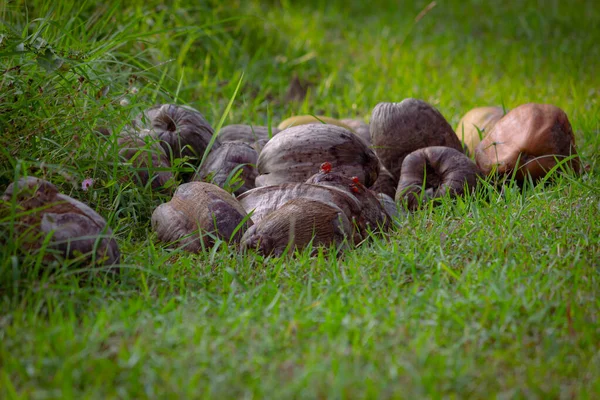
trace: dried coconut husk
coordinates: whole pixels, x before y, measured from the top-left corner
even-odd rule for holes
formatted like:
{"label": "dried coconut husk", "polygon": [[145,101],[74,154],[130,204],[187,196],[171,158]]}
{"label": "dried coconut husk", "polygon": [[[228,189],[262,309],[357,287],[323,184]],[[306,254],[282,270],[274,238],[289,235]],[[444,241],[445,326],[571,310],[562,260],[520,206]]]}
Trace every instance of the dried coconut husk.
{"label": "dried coconut husk", "polygon": [[209,183],[199,182],[191,182],[179,186],[170,201],[157,207],[152,215],[152,228],[157,234],[159,240],[169,244],[173,247],[180,247],[190,252],[199,252],[214,245],[214,237],[227,241],[238,242],[247,227],[253,223],[249,219],[240,227],[247,215],[240,203],[233,196],[217,186]]}
{"label": "dried coconut husk", "polygon": [[257,166],[259,174],[256,180],[256,186],[266,186],[294,182],[303,182],[316,172],[324,161],[328,161],[337,172],[348,177],[357,176],[368,188],[376,181],[379,170],[379,163],[375,154],[360,138],[346,129],[334,125],[310,124],[285,129],[269,141],[260,153]]}
{"label": "dried coconut husk", "polygon": [[399,103],[380,103],[373,109],[370,126],[372,146],[382,163],[395,179],[399,179],[404,158],[415,150],[432,146],[446,146],[462,152],[463,148],[460,141],[450,125],[438,110],[424,101],[411,98],[408,98]]}
{"label": "dried coconut husk", "polygon": [[463,195],[466,190],[471,190],[476,187],[480,173],[474,162],[461,152],[451,148],[439,146],[420,149],[408,155],[404,160],[402,167],[402,171],[395,199],[399,202],[406,202],[408,210],[416,210],[426,201],[448,195],[454,197]]}
{"label": "dried coconut husk", "polygon": [[345,191],[348,195],[357,199],[361,206],[360,214],[356,220],[361,230],[361,235],[366,238],[367,230],[376,231],[387,231],[391,225],[391,219],[374,193],[361,184],[357,178],[348,178],[337,173],[322,169],[321,171],[308,179],[306,183],[311,184],[332,187]]}
{"label": "dried coconut husk", "polygon": [[370,187],[370,190],[377,193],[383,193],[393,198],[395,196],[396,190],[398,184],[398,180],[382,165],[380,165],[380,171],[377,179],[373,186]]}
{"label": "dried coconut husk", "polygon": [[347,238],[351,237],[352,226],[343,211],[334,205],[307,198],[297,198],[287,202],[280,208],[269,214],[258,223],[248,229],[242,239],[242,247],[257,250],[260,254],[280,256],[287,251],[292,252],[297,249],[303,249],[310,245],[315,249],[319,246],[328,246],[335,245],[339,250]]}
{"label": "dried coconut husk", "polygon": [[[140,116],[133,121],[133,127],[139,130],[146,129],[152,131],[153,136],[159,139],[161,145],[171,161],[176,158],[188,157],[200,161],[214,133],[212,127],[200,112],[190,107],[171,104],[163,104],[149,108]],[[211,151],[219,147],[220,142],[217,137],[212,146]]]}
{"label": "dried coconut husk", "polygon": [[234,124],[223,127],[220,131],[218,137],[221,143],[230,142],[242,142],[247,144],[254,148],[259,153],[271,137],[277,134],[280,130],[274,127],[271,128],[271,136],[269,136],[269,129],[265,126],[259,126],[238,124]]}
{"label": "dried coconut husk", "polygon": [[[301,183],[293,183],[289,184],[274,185],[256,188],[244,193],[237,198],[247,213],[252,213],[251,217],[254,223],[257,224],[268,215],[281,207],[286,203],[291,200],[299,198],[305,198],[314,200],[337,207],[343,211],[349,220],[354,223],[358,223],[363,207],[359,200],[353,196],[349,196],[347,192],[334,187]],[[360,235],[357,229],[357,241],[361,240]]]}
{"label": "dried coconut husk", "polygon": [[151,186],[154,190],[162,190],[169,186],[173,183],[174,177],[170,170],[170,165],[169,160],[163,149],[158,142],[153,139],[149,131],[147,130],[137,133],[130,131],[125,131],[120,134],[117,140],[117,144],[120,158],[126,162],[131,164],[134,170],[134,179],[138,185],[145,186],[150,182]]}
{"label": "dried coconut husk", "polygon": [[213,183],[222,188],[224,188],[229,185],[236,185],[230,180],[240,169],[242,174],[238,177],[242,182],[240,186],[233,192],[237,195],[241,194],[255,187],[255,181],[257,174],[256,165],[258,157],[258,153],[250,145],[240,142],[223,142],[219,148],[211,152],[196,175],[191,179],[197,181],[204,181],[210,178],[209,182]]}
{"label": "dried coconut husk", "polygon": [[117,265],[120,261],[120,254],[118,245],[112,236],[112,232],[102,217],[87,205],[66,195],[59,193],[58,189],[50,182],[35,177],[27,177],[10,184],[2,196],[2,213],[8,212],[13,200],[17,202],[16,209],[15,227],[16,237],[22,240],[25,251],[40,250],[49,235],[48,252],[43,258],[47,262],[57,259],[79,259],[86,262],[91,261],[105,265]]}
{"label": "dried coconut husk", "polygon": [[365,141],[366,144],[370,146],[371,144],[370,128],[369,124],[365,123],[365,122],[359,119],[343,119],[339,121],[345,125],[352,129],[353,133],[354,132]]}

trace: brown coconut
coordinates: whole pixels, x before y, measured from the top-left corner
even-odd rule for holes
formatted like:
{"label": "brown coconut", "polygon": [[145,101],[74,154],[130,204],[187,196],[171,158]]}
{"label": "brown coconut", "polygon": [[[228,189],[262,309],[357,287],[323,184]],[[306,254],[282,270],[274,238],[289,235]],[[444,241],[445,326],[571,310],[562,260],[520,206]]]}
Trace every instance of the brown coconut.
{"label": "brown coconut", "polygon": [[374,231],[385,231],[389,229],[391,225],[391,219],[379,200],[373,192],[360,183],[358,179],[349,178],[326,169],[321,169],[321,171],[308,179],[306,183],[310,184],[334,187],[346,192],[350,196],[356,198],[361,205],[361,211],[358,217],[358,226],[362,228],[361,234],[366,237],[367,229]]}
{"label": "brown coconut", "polygon": [[[257,175],[256,166],[258,154],[254,148],[247,144],[242,142],[223,142],[219,148],[211,152],[196,175],[192,180],[203,181],[210,179],[209,182],[213,183],[222,188],[229,184],[239,187],[233,192],[238,195],[247,191],[255,187],[255,180]],[[241,169],[241,174],[239,177],[241,183],[232,182],[231,179]]]}
{"label": "brown coconut", "polygon": [[[560,161],[566,157],[577,154],[574,136],[571,125],[565,112],[554,105],[529,103],[520,106],[512,110],[496,123],[494,127],[477,147],[475,155],[477,164],[484,174],[495,173],[510,175],[515,171],[515,178],[521,182],[529,174],[533,180],[540,179]],[[580,169],[579,157],[575,157],[564,166],[572,169],[578,173]]]}
{"label": "brown coconut", "polygon": [[127,163],[131,164],[134,170],[134,178],[137,184],[144,186],[150,182],[152,188],[156,190],[164,188],[174,179],[170,169],[170,165],[169,160],[163,149],[158,142],[153,139],[149,131],[145,130],[138,133],[130,131],[125,131],[120,134],[117,140],[120,158]]}
{"label": "brown coconut", "polygon": [[272,127],[270,137],[268,127],[264,126],[245,125],[239,124],[224,126],[220,131],[218,137],[221,143],[228,142],[243,142],[253,147],[259,153],[269,139],[280,131],[278,128]]}
{"label": "brown coconut", "polygon": [[399,179],[404,158],[409,154],[418,149],[433,146],[444,146],[463,151],[460,141],[442,114],[435,108],[424,101],[411,98],[408,98],[399,103],[379,103],[373,110],[370,125],[372,145],[380,160],[395,178]]}
{"label": "brown coconut", "polygon": [[395,196],[398,180],[382,165],[380,165],[380,171],[377,179],[373,186],[369,189],[377,193],[384,193],[392,198]]}
{"label": "brown coconut", "polygon": [[39,249],[50,234],[48,247],[51,251],[43,258],[48,262],[58,256],[64,259],[74,259],[83,256],[86,261],[92,261],[106,265],[117,265],[120,261],[120,252],[111,230],[101,216],[85,204],[59,192],[57,188],[50,182],[32,177],[25,177],[9,185],[1,198],[4,202],[3,213],[7,212],[14,198],[17,204],[17,214],[15,220],[15,231],[24,242],[23,247],[29,251]]}
{"label": "brown coconut", "polygon": [[497,121],[501,119],[504,115],[504,111],[502,107],[479,107],[468,111],[461,119],[456,128],[456,133],[459,138],[467,147],[471,155],[473,155],[477,146],[481,141],[484,136],[488,134]]}
{"label": "brown coconut", "polygon": [[350,128],[370,146],[371,145],[370,128],[369,126],[370,125],[359,119],[343,119],[339,121]]}
{"label": "brown coconut", "polygon": [[262,254],[279,256],[288,251],[292,252],[297,249],[302,249],[311,244],[313,249],[319,246],[326,246],[335,245],[339,249],[352,232],[352,227],[344,212],[334,205],[307,198],[297,198],[287,202],[280,208],[272,212],[258,223],[248,229],[242,239],[242,248],[255,249]]}
{"label": "brown coconut", "polygon": [[[189,157],[193,159],[200,160],[210,142],[214,132],[211,126],[200,112],[190,107],[171,104],[163,104],[149,108],[132,122],[135,129],[148,129],[153,132],[153,135],[158,138],[166,154],[170,157],[175,158]],[[212,146],[213,150],[219,147],[220,143],[217,138]]]}
{"label": "brown coconut", "polygon": [[158,239],[175,247],[180,247],[190,252],[198,252],[214,245],[214,236],[226,241],[238,242],[245,230],[252,223],[249,219],[237,230],[247,214],[239,202],[224,190],[213,184],[201,182],[191,182],[179,186],[170,201],[157,207],[152,215],[151,221],[153,230],[157,233]]}
{"label": "brown coconut", "polygon": [[408,155],[403,161],[402,172],[396,194],[396,201],[405,201],[409,210],[416,210],[423,202],[448,195],[455,197],[464,194],[465,190],[471,190],[476,186],[480,173],[474,162],[461,152],[451,148],[439,146],[420,149]]}
{"label": "brown coconut", "polygon": [[281,207],[289,201],[298,198],[305,198],[319,201],[340,208],[351,222],[358,221],[362,211],[362,205],[358,199],[353,196],[349,196],[347,192],[334,187],[301,183],[284,184],[268,186],[256,188],[244,193],[238,197],[239,202],[244,208],[247,213],[252,213],[251,217],[254,223],[257,224],[268,215]]}
{"label": "brown coconut", "polygon": [[391,217],[392,223],[399,219],[401,215],[398,208],[398,205],[392,197],[384,193],[376,193],[376,196],[387,213]]}
{"label": "brown coconut", "polygon": [[275,136],[267,143],[259,155],[257,168],[259,175],[256,180],[256,186],[265,186],[293,182],[303,182],[316,172],[323,162],[330,162],[335,171],[347,177],[357,176],[368,188],[376,181],[379,170],[379,163],[375,154],[364,142],[354,134],[346,129],[334,125],[314,124],[309,124],[286,129]]}

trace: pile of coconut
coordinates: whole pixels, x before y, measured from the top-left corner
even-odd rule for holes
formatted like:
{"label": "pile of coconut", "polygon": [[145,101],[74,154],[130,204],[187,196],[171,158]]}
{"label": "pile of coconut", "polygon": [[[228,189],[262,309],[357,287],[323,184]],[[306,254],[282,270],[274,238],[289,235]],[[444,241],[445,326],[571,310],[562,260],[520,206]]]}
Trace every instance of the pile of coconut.
{"label": "pile of coconut", "polygon": [[[178,176],[183,183],[174,191],[171,200],[157,207],[152,214],[152,227],[160,241],[172,247],[198,252],[211,248],[218,239],[266,255],[280,255],[307,248],[315,250],[322,246],[335,246],[338,251],[354,246],[375,234],[387,231],[403,213],[413,211],[438,198],[461,196],[474,190],[481,179],[491,175],[521,182],[528,179],[539,180],[552,170],[580,170],[572,129],[566,114],[557,106],[541,104],[524,104],[508,112],[498,107],[484,107],[469,111],[461,120],[455,132],[439,111],[424,101],[410,98],[398,103],[380,103],[373,110],[369,125],[359,120],[306,116],[293,117],[284,121],[276,128],[246,125],[224,126],[217,135],[199,111],[188,107],[166,104],[149,108],[116,137],[121,158],[136,166],[136,182],[161,191],[175,180],[169,167],[185,158],[194,172]],[[16,199],[24,210],[38,209],[37,213],[28,212],[23,225],[53,236],[48,245],[68,257],[74,252],[91,254],[109,264],[118,263],[119,253],[105,221],[88,207],[59,193],[51,183],[30,178],[9,186],[3,200]],[[64,206],[39,207],[44,202],[58,199]]]}

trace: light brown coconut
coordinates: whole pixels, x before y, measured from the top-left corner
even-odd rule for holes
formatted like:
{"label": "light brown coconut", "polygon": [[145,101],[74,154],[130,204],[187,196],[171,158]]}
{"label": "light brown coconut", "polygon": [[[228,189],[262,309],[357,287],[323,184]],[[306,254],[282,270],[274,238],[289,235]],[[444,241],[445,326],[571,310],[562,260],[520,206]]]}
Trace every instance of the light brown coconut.
{"label": "light brown coconut", "polygon": [[446,146],[462,152],[463,150],[461,143],[449,124],[440,112],[432,106],[424,101],[411,98],[408,98],[399,103],[380,103],[373,109],[370,126],[372,146],[382,163],[395,179],[399,179],[404,158],[413,151],[430,146]]}
{"label": "light brown coconut", "polygon": [[302,115],[287,118],[278,125],[278,130],[284,130],[289,128],[303,125],[314,124],[327,124],[339,126],[351,131],[353,130],[347,124],[343,123],[339,120],[334,118],[324,116]]}
{"label": "light brown coconut", "polygon": [[49,262],[57,257],[65,259],[75,259],[84,256],[80,260],[91,261],[106,265],[117,265],[120,261],[120,252],[111,230],[101,216],[85,204],[59,192],[55,186],[47,181],[32,177],[25,177],[9,185],[1,198],[4,203],[2,207],[2,214],[7,213],[14,199],[17,203],[15,223],[15,230],[28,251],[40,249],[47,236],[51,235],[48,247],[51,251],[45,255],[44,260]]}
{"label": "light brown coconut", "polygon": [[456,133],[459,138],[467,147],[471,155],[473,155],[477,146],[481,141],[484,136],[488,134],[497,121],[501,119],[504,115],[504,111],[502,107],[479,107],[468,111],[461,119],[456,128]]}
{"label": "light brown coconut", "polygon": [[292,252],[297,249],[302,249],[311,244],[314,250],[319,246],[326,246],[335,245],[339,250],[343,245],[345,240],[351,236],[352,227],[344,212],[334,205],[307,198],[297,198],[287,202],[280,208],[272,212],[259,222],[248,229],[242,239],[242,248],[255,249],[262,254],[280,256],[287,251]]}
{"label": "light brown coconut", "polygon": [[396,194],[396,201],[405,201],[409,210],[416,210],[422,203],[432,199],[442,197],[448,194],[452,197],[463,195],[466,190],[471,190],[476,187],[480,173],[474,162],[461,152],[451,148],[439,146],[420,149],[408,155],[403,162],[401,175]]}
{"label": "light brown coconut", "polygon": [[[540,179],[561,160],[571,155],[577,155],[573,131],[567,116],[564,111],[554,105],[529,103],[513,109],[497,122],[494,127],[477,147],[475,155],[477,164],[484,174],[495,173],[510,175],[515,171],[515,178],[520,182],[529,174],[534,181]],[[580,169],[579,157],[575,157],[564,165],[578,173]]]}
{"label": "light brown coconut", "polygon": [[272,127],[270,137],[268,127],[264,126],[260,126],[237,124],[225,126],[220,130],[218,137],[221,143],[230,142],[243,142],[253,147],[259,153],[269,139],[280,131],[278,128]]}
{"label": "light brown coconut", "polygon": [[[132,124],[135,129],[149,129],[157,137],[170,160],[187,156],[193,159],[200,160],[209,144],[214,133],[213,129],[201,113],[190,107],[171,104],[163,104],[149,108],[140,116],[135,119]],[[217,137],[212,146],[212,151],[220,146],[220,142]]]}
{"label": "light brown coconut", "polygon": [[149,131],[135,132],[131,131],[123,131],[119,136],[117,140],[120,158],[127,163],[131,164],[133,168],[133,176],[137,184],[144,186],[150,182],[152,188],[156,190],[163,189],[173,183],[174,177],[170,170],[170,165],[169,160],[163,149],[157,141],[152,138]]}
{"label": "light brown coconut", "polygon": [[350,131],[334,125],[314,124],[309,124],[286,129],[275,136],[265,145],[258,158],[258,171],[259,175],[256,180],[256,186],[266,186],[294,182],[303,182],[316,172],[323,162],[329,162],[338,173],[348,177],[357,176],[368,188],[376,181],[379,170],[379,163],[375,154],[363,141]]}
{"label": "light brown coconut", "polygon": [[211,152],[196,175],[192,180],[203,181],[210,179],[209,182],[213,183],[224,189],[228,182],[236,186],[240,185],[231,181],[231,178],[241,169],[241,185],[233,192],[237,195],[245,192],[255,187],[255,181],[257,174],[256,165],[258,157],[258,153],[248,144],[241,142],[223,142],[219,148]]}
{"label": "light brown coconut", "polygon": [[253,223],[249,219],[237,229],[247,215],[240,203],[231,195],[224,190],[213,184],[201,182],[191,182],[179,186],[170,201],[157,207],[152,215],[151,221],[153,230],[157,233],[158,239],[163,242],[168,243],[173,247],[180,247],[190,252],[199,252],[214,245],[214,236],[226,241],[238,242],[247,227]]}

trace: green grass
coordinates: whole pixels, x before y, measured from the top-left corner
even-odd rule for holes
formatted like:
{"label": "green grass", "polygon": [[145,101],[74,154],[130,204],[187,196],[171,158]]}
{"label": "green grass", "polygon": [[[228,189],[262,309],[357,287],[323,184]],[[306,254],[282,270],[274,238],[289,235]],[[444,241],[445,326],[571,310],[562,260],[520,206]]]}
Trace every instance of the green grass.
{"label": "green grass", "polygon": [[[25,254],[9,239],[10,216],[0,217],[3,239],[0,256],[0,398],[144,398],[148,397],[215,398],[438,398],[442,397],[597,398],[600,394],[599,266],[600,254],[600,83],[599,8],[594,1],[461,2],[441,1],[415,21],[428,2],[358,1],[171,2],[168,7],[155,0],[76,4],[31,0],[0,3],[0,191],[23,172],[48,178],[68,194],[89,204],[108,220],[117,235],[125,267],[120,282],[84,275],[64,264],[55,274],[39,273],[36,254]],[[306,252],[293,259],[265,259],[254,254],[242,255],[222,244],[212,252],[192,256],[161,247],[150,230],[149,215],[166,196],[119,181],[132,170],[117,162],[116,150],[92,132],[100,124],[118,131],[141,110],[158,102],[177,102],[199,108],[210,122],[268,124],[298,113],[369,119],[371,109],[380,101],[399,101],[406,97],[422,98],[436,106],[453,125],[473,106],[500,105],[511,108],[526,102],[554,103],[568,113],[587,172],[580,177],[562,176],[547,185],[499,190],[485,184],[475,196],[419,211],[403,219],[389,236],[374,239],[336,259],[326,253],[310,258]],[[287,86],[294,75],[312,84],[303,102],[286,101]],[[79,185],[85,177],[97,180],[91,191],[83,192]]]}

